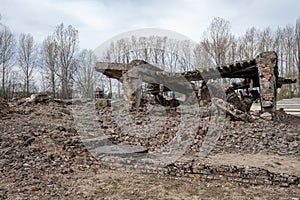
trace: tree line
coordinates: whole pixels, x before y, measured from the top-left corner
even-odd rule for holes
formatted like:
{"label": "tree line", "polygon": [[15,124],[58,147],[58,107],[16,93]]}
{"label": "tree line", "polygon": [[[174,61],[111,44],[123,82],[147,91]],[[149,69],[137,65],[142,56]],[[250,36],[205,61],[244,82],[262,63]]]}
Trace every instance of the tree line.
{"label": "tree line", "polygon": [[[102,56],[103,60],[109,62],[127,63],[136,59],[140,59],[156,65],[167,71],[174,72],[180,72],[204,68],[208,68],[244,60],[253,60],[259,53],[267,51],[275,51],[278,55],[278,67],[279,75],[286,78],[300,79],[300,19],[298,19],[294,25],[289,24],[284,27],[278,27],[275,31],[268,27],[261,29],[253,27],[246,30],[241,36],[237,36],[232,33],[230,22],[220,17],[215,17],[207,29],[203,34],[200,41],[195,44],[188,40],[178,40],[170,38],[157,36],[139,37],[133,36],[129,38],[124,38],[110,44],[110,46]],[[278,96],[280,98],[288,98],[300,96],[300,80],[297,84],[284,85],[280,90]],[[119,83],[115,82],[116,87],[120,92]]]}
{"label": "tree line", "polygon": [[[99,86],[113,94],[121,96],[122,91],[120,82],[115,82],[94,71],[94,67],[96,60],[111,62],[127,63],[136,59],[141,59],[158,66],[170,72],[192,70],[202,68],[207,68],[234,62],[235,61],[253,59],[258,53],[266,51],[276,51],[279,59],[278,65],[280,76],[300,79],[300,18],[296,22],[294,26],[290,24],[273,30],[269,27],[258,29],[254,27],[247,29],[243,35],[237,37],[232,33],[230,22],[222,18],[216,17],[202,35],[201,40],[195,44],[187,40],[183,41],[170,38],[157,36],[137,37],[124,38],[111,43],[103,55],[96,58],[92,50],[79,48],[79,31],[71,25],[66,26],[62,23],[56,27],[52,34],[46,36],[42,43],[38,44],[30,33],[23,33],[16,37],[7,25],[0,24],[0,73],[1,81],[0,96],[9,99],[20,96],[28,96],[33,93],[40,92],[46,92],[53,98],[70,98],[76,94],[92,98],[95,86]],[[300,84],[298,80],[298,83],[282,87],[280,91],[279,98],[300,96]],[[118,88],[115,93],[113,88]],[[40,81],[36,78],[40,76]]]}
{"label": "tree line", "polygon": [[[1,24],[0,37],[0,47],[1,83],[0,96],[7,99],[19,97],[27,97],[36,92],[46,92],[53,98],[71,98],[75,87],[81,93],[91,97],[93,92],[93,88],[95,84],[94,71],[94,66],[96,59],[92,50],[85,49],[79,50],[79,32],[72,25],[66,26],[62,23],[56,27],[53,33],[45,38],[41,45],[34,41],[34,37],[29,33],[21,33],[17,38],[7,26]],[[36,79],[41,76],[40,80]]]}

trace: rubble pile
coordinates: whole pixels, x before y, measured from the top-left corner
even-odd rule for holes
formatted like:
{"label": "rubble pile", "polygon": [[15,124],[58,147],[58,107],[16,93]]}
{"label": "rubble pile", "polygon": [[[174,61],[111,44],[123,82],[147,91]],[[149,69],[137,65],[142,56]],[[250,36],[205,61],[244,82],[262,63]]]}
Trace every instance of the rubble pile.
{"label": "rubble pile", "polygon": [[300,136],[299,134],[300,130],[299,121],[299,117],[297,117],[278,112],[277,116],[281,117],[285,116],[285,120],[268,121],[259,119],[252,123],[246,123],[242,121],[230,121],[225,123],[224,130],[221,134],[218,142],[216,146],[213,151],[215,153],[221,152],[236,153],[270,153],[282,155],[300,155]]}
{"label": "rubble pile", "polygon": [[[221,153],[240,154],[274,154],[282,156],[300,156],[300,133],[299,117],[289,115],[281,111],[276,111],[277,120],[271,121],[261,118],[255,112],[252,122],[238,121],[232,121],[228,118],[226,119],[219,138],[211,154],[212,155]],[[262,185],[277,185],[286,187],[292,185],[299,185],[300,181],[298,176],[292,174],[288,174],[271,172],[265,169],[257,167],[229,165],[209,164],[197,161],[202,159],[196,156],[195,159],[187,162],[183,161],[177,161],[164,168],[156,169],[149,167],[146,169],[139,169],[137,165],[132,165],[131,168],[145,172],[152,172],[156,173],[156,170],[165,174],[177,176],[187,176],[191,177],[198,176],[208,180],[218,180],[233,181],[245,184]],[[150,120],[145,120],[145,114],[141,113],[136,114],[134,123],[130,127],[133,132],[123,132],[119,127],[115,116],[112,115],[110,107],[100,109],[99,113],[99,121],[106,134],[110,134],[115,140],[116,144],[128,144],[141,145],[147,147],[151,153],[171,141],[171,136],[174,137],[179,128],[180,120],[180,113],[176,112],[168,113],[170,121],[166,120],[163,127],[157,134],[150,137],[143,137],[134,134],[134,130],[141,130],[140,124],[146,124]],[[199,119],[199,127],[198,132],[194,134],[193,143],[186,152],[187,155],[197,155],[200,151],[202,144],[210,125],[211,117],[204,117]],[[110,163],[112,168],[125,165],[128,169],[128,163],[135,163],[129,158],[124,158],[108,157],[103,160]],[[156,121],[164,118],[157,116]],[[154,124],[152,129],[159,124]],[[132,117],[127,115],[127,118]]]}
{"label": "rubble pile", "polygon": [[[60,198],[57,193],[64,193],[64,185],[58,181],[62,175],[66,179],[82,171],[96,171],[102,167],[102,160],[92,155],[85,145],[82,135],[77,128],[72,111],[72,106],[67,103],[50,102],[44,103],[37,103],[23,104],[12,107],[6,117],[0,120],[0,171],[1,177],[0,198],[4,199],[8,196],[12,196],[16,199],[24,199],[29,198],[31,194],[39,195],[45,198]],[[114,144],[121,144],[142,145],[148,149],[149,154],[163,147],[173,140],[180,127],[182,120],[180,112],[175,110],[163,112],[159,110],[152,109],[150,114],[147,110],[125,112],[112,106],[101,106],[97,109],[98,114],[95,119],[91,116],[83,120],[92,127],[82,127],[88,134],[83,136],[92,141],[94,137],[99,137],[99,127],[103,130],[104,134],[111,139]],[[220,136],[212,153],[216,154],[224,152],[231,153],[259,153],[299,156],[300,132],[299,118],[278,111],[276,121],[268,121],[258,117],[251,123],[226,119]],[[209,179],[223,179],[245,183],[258,184],[271,184],[287,186],[291,184],[299,184],[299,177],[294,176],[267,172],[259,168],[240,167],[225,165],[221,166],[192,161],[184,162],[179,161],[164,168],[160,168],[155,172],[179,176],[199,176]],[[196,154],[200,151],[203,140],[211,125],[211,118],[203,112],[203,116],[199,118],[199,127],[195,133],[187,128],[186,132],[191,134],[193,141],[186,154]],[[83,111],[85,110],[80,108],[80,104],[76,104],[76,109]],[[86,107],[91,109],[91,101]],[[126,158],[125,163],[131,163]],[[81,117],[86,117],[83,112]]]}
{"label": "rubble pile", "polygon": [[255,167],[243,166],[218,165],[195,162],[175,162],[175,163],[166,167],[165,173],[177,176],[200,176],[206,179],[211,180],[223,180],[232,181],[249,184],[258,185],[278,185],[286,187],[290,185],[298,185],[300,182],[299,177],[287,174],[273,173],[265,169]]}
{"label": "rubble pile", "polygon": [[18,105],[25,104],[30,104],[41,103],[45,103],[49,102],[50,98],[47,94],[43,93],[39,93],[37,94],[32,94],[30,97],[26,98],[19,99],[17,102]]}
{"label": "rubble pile", "polygon": [[10,112],[10,108],[6,100],[0,97],[0,118],[4,116]]}
{"label": "rubble pile", "polygon": [[0,120],[0,172],[1,176],[0,193],[0,199],[5,199],[8,195],[14,199],[27,199],[33,194],[47,199],[58,198],[57,194],[62,193],[64,189],[62,184],[58,181],[61,176],[69,175],[92,168],[99,169],[99,163],[91,156],[82,143],[72,122],[72,117],[69,110],[66,106],[54,103],[40,104],[24,105],[13,107],[9,118]]}
{"label": "rubble pile", "polygon": [[119,144],[124,144],[141,145],[148,148],[150,152],[151,152],[170,142],[175,136],[178,129],[177,125],[180,124],[180,118],[179,113],[173,112],[173,114],[166,117],[161,113],[158,112],[149,116],[143,112],[139,112],[123,113],[119,111],[117,112],[112,111],[109,107],[107,107],[100,110],[98,115],[101,128],[104,129],[106,135],[110,136],[114,139],[114,143]]}
{"label": "rubble pile", "polygon": [[[258,116],[251,122],[225,120],[219,139],[212,153],[218,153],[222,152],[233,153],[272,153],[282,155],[300,155],[300,133],[299,117],[286,114],[282,111],[277,111],[277,120],[271,121],[263,119]],[[150,152],[159,148],[171,141],[180,127],[181,117],[180,112],[167,113],[167,121],[165,116],[157,114],[147,118],[146,113],[134,113],[125,115],[118,119],[119,112],[114,115],[110,107],[106,107],[99,110],[99,121],[101,128],[105,130],[105,134],[112,136],[117,144],[126,144],[141,145],[148,148]],[[199,117],[199,127],[197,133],[190,133],[194,143],[190,146],[189,151],[194,152],[199,152],[201,148],[203,140],[210,126],[214,126],[211,121],[210,117]],[[147,136],[147,131],[153,134]],[[127,129],[121,128],[126,126]]]}

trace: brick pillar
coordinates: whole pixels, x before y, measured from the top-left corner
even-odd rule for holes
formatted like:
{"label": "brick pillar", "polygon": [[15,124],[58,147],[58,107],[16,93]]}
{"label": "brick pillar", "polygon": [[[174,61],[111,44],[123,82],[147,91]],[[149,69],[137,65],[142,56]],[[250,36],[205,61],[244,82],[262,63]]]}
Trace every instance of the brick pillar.
{"label": "brick pillar", "polygon": [[263,52],[256,57],[256,66],[258,69],[259,80],[260,88],[261,110],[263,113],[267,112],[271,114],[272,114],[273,119],[275,117],[276,105],[276,95],[277,93],[276,80],[278,77],[277,58],[277,54],[274,52]]}

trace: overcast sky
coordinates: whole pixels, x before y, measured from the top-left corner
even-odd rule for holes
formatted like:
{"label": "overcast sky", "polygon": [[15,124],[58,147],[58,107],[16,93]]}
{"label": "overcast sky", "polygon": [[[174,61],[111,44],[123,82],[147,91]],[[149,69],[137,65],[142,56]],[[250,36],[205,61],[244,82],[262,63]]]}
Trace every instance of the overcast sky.
{"label": "overcast sky", "polygon": [[208,27],[214,17],[221,17],[230,21],[233,34],[239,35],[245,32],[247,28],[254,26],[258,28],[263,28],[269,26],[275,30],[279,26],[284,26],[288,24],[295,24],[296,19],[300,17],[300,0],[189,0],[0,0],[0,14],[3,16],[1,22],[9,27],[15,34],[24,33],[31,33],[37,42],[41,42],[44,38],[52,33],[58,24],[73,25],[79,32],[80,47],[85,48],[94,49],[103,42],[118,34],[136,29],[147,28],[157,28],[173,30],[182,34],[198,42],[202,34]]}

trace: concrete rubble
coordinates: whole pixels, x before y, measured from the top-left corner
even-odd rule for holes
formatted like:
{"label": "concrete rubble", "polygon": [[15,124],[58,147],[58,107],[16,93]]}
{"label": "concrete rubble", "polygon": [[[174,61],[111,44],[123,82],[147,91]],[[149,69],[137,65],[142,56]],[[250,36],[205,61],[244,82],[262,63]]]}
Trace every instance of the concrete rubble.
{"label": "concrete rubble", "polygon": [[6,100],[0,97],[0,118],[6,115],[10,112],[10,108]]}
{"label": "concrete rubble", "polygon": [[[56,181],[60,176],[69,177],[80,172],[89,171],[95,171],[105,168],[134,169],[140,171],[175,176],[199,177],[208,180],[239,182],[243,184],[276,185],[288,187],[299,185],[299,176],[288,172],[276,173],[255,166],[227,165],[210,164],[201,162],[201,157],[197,156],[209,127],[212,117],[203,112],[198,117],[199,126],[196,132],[187,129],[192,137],[192,144],[186,149],[185,155],[193,155],[194,159],[187,161],[180,159],[166,166],[151,168],[151,165],[137,165],[130,154],[123,156],[103,153],[99,156],[92,151],[107,145],[131,145],[144,147],[143,152],[137,156],[145,155],[150,158],[154,152],[171,142],[180,128],[181,118],[182,113],[178,110],[169,110],[165,112],[153,109],[150,118],[148,110],[132,111],[121,113],[116,111],[113,105],[98,106],[96,111],[97,115],[95,118],[85,118],[90,127],[85,127],[86,135],[81,133],[81,129],[76,126],[72,112],[76,109],[85,112],[92,108],[95,102],[76,103],[75,107],[66,103],[49,102],[45,103],[25,104],[12,107],[4,119],[0,120],[0,171],[2,183],[0,189],[0,197],[4,199],[12,195],[17,198],[29,198],[31,194],[39,195],[45,198],[60,198],[57,195],[65,192],[62,183]],[[283,112],[278,111],[276,120],[272,121],[263,119],[258,115],[251,113],[255,120],[251,122],[239,121],[232,121],[229,117],[225,119],[221,134],[211,154],[212,155],[223,153],[238,154],[254,154],[259,153],[274,155],[299,157],[300,136],[299,117],[288,115]],[[103,131],[104,135],[99,137],[99,129]],[[149,128],[148,132],[144,131],[142,136],[140,131]],[[130,129],[125,128],[130,125]],[[127,120],[129,116],[131,120]]]}
{"label": "concrete rubble", "polygon": [[64,189],[58,179],[65,174],[70,174],[92,168],[97,169],[101,165],[90,155],[73,126],[71,113],[69,108],[64,105],[55,103],[43,104],[38,104],[24,104],[12,107],[10,112],[5,119],[0,120],[0,171],[1,181],[0,188],[0,199],[30,199],[39,197],[48,199],[59,198],[58,194],[63,193]]}

